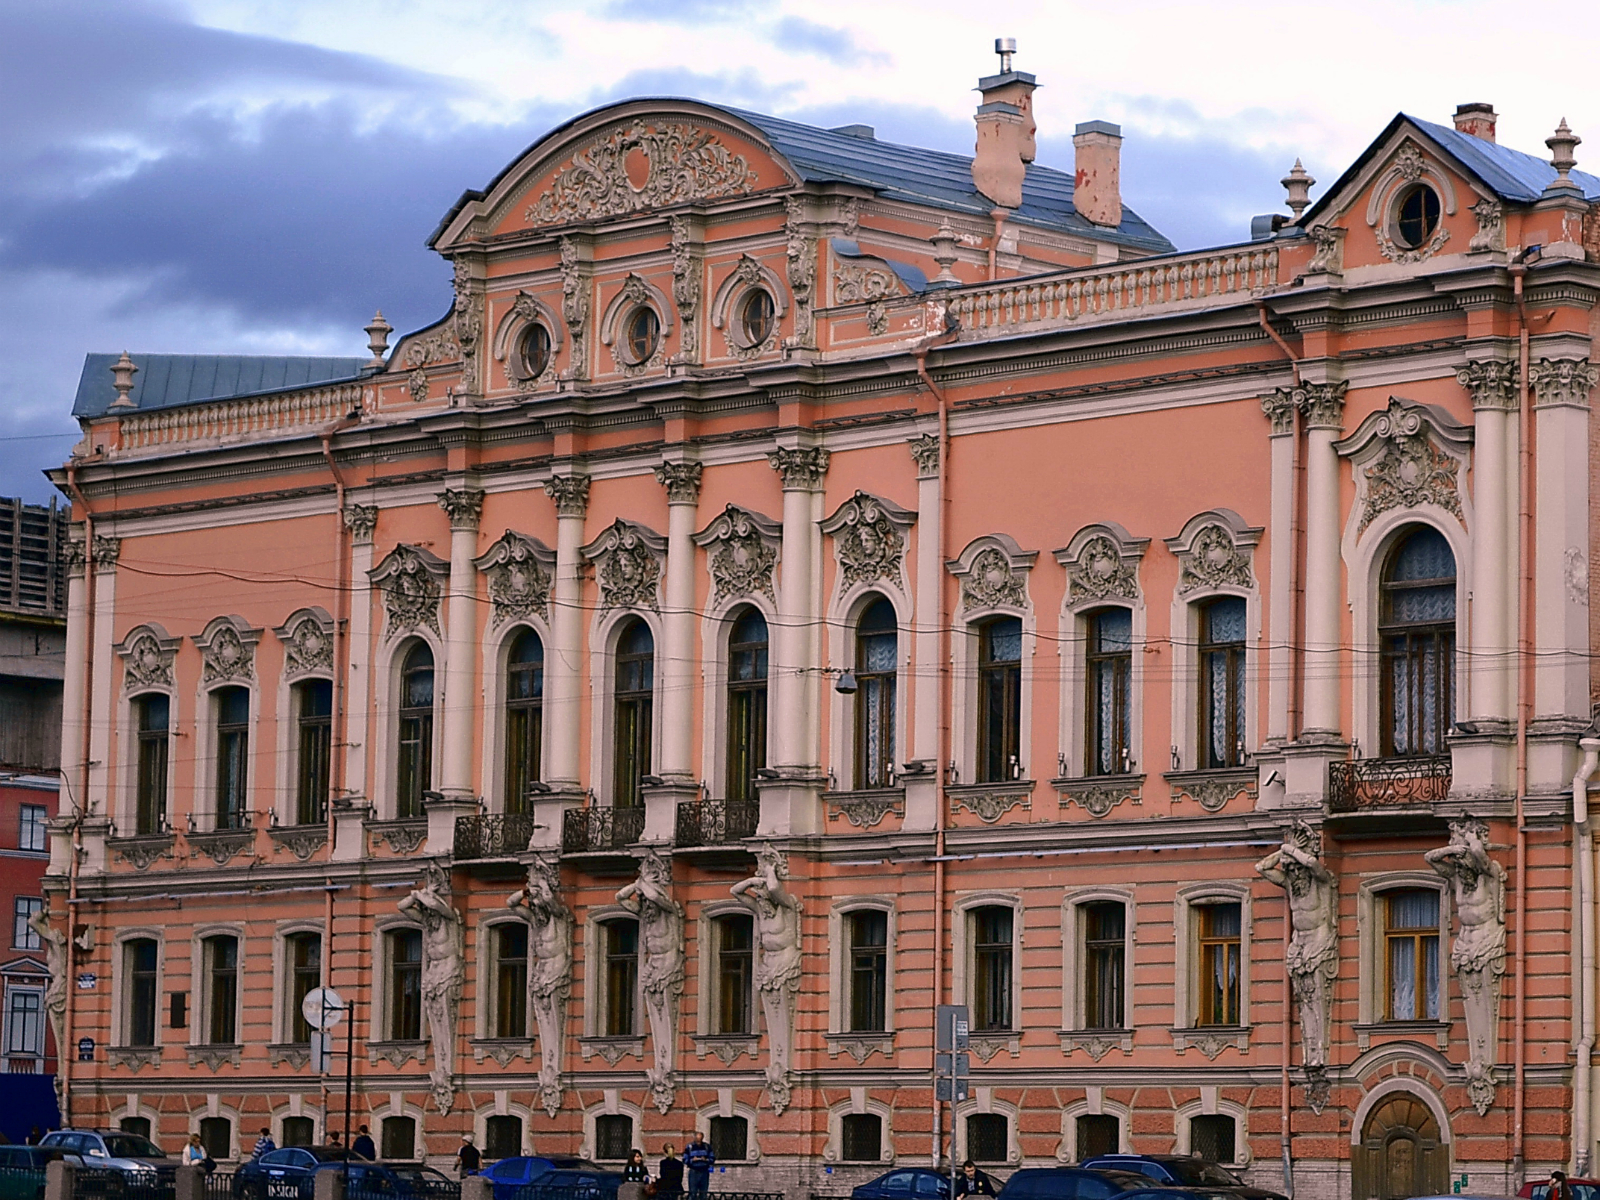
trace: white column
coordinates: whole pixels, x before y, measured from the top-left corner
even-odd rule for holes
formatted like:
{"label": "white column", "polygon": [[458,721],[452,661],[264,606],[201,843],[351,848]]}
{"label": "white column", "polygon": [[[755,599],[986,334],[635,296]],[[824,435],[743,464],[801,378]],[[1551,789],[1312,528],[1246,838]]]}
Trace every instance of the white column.
{"label": "white column", "polygon": [[1341,433],[1345,383],[1305,384],[1304,410],[1307,427],[1307,505],[1305,585],[1306,639],[1304,733],[1314,735],[1311,740],[1337,739],[1341,726],[1341,594],[1339,457],[1333,445]]}
{"label": "white column", "polygon": [[702,468],[699,462],[664,462],[656,468],[656,477],[668,491],[668,538],[662,659],[662,714],[660,776],[670,784],[690,782],[694,778],[692,737],[693,728],[695,665],[695,582],[696,548],[692,539],[695,532]]}
{"label": "white column", "polygon": [[81,799],[89,816],[102,820],[110,817],[110,766],[113,754],[113,733],[116,714],[113,664],[115,659],[115,595],[116,571],[121,539],[96,535],[93,546],[94,568],[96,572],[94,609],[95,627],[91,681],[92,710],[86,786]]}
{"label": "white column", "polygon": [[[939,730],[941,697],[939,652],[940,595],[946,573],[941,554],[940,438],[930,434],[911,439],[910,447],[918,472],[918,501],[913,693],[910,759],[926,762],[932,768],[925,774],[904,776],[906,791],[905,829],[931,829],[935,826],[940,764]],[[834,761],[847,762],[849,753],[834,752]]]}
{"label": "white column", "polygon": [[548,740],[550,760],[548,781],[556,791],[573,791],[579,787],[579,774],[583,566],[584,523],[588,505],[590,481],[587,475],[556,476],[545,483],[546,491],[556,503],[558,522],[556,573],[552,622],[553,653],[547,656],[545,679],[545,713],[550,725]]}
{"label": "white column", "polygon": [[353,806],[359,807],[369,802],[367,788],[369,749],[374,737],[371,680],[371,589],[370,572],[373,566],[375,529],[378,513],[377,507],[349,504],[342,515],[351,537],[351,589],[347,636],[348,670],[346,680],[345,756],[344,787],[346,796]]}
{"label": "white column", "polygon": [[472,767],[475,719],[479,699],[475,688],[477,652],[476,571],[477,535],[484,494],[480,489],[447,489],[438,496],[439,505],[448,515],[451,528],[450,574],[448,583],[446,645],[440,791],[451,801],[473,798]]}
{"label": "white column", "polygon": [[62,744],[60,757],[67,786],[60,791],[58,815],[65,817],[72,815],[72,803],[85,795],[87,786],[83,720],[83,707],[87,684],[89,616],[84,544],[79,540],[73,540],[68,547],[67,621],[63,686]]}
{"label": "white column", "polygon": [[821,448],[779,449],[769,454],[769,460],[783,480],[782,562],[778,593],[779,620],[771,641],[773,703],[768,712],[773,728],[774,768],[789,774],[802,774],[817,755],[808,746],[810,721],[804,707],[808,690],[805,669],[812,659],[810,618],[813,590],[814,544],[819,537],[814,517],[813,496],[820,490],[830,454]]}
{"label": "white column", "polygon": [[1261,399],[1262,410],[1270,420],[1270,543],[1268,593],[1267,711],[1266,742],[1279,745],[1290,738],[1289,716],[1292,703],[1293,648],[1293,603],[1295,490],[1294,467],[1294,395],[1289,389],[1281,389]]}
{"label": "white column", "polygon": [[1473,463],[1474,524],[1467,701],[1463,706],[1470,719],[1504,721],[1511,719],[1514,630],[1509,620],[1509,602],[1516,586],[1517,564],[1507,523],[1507,493],[1515,474],[1508,474],[1508,438],[1516,418],[1517,399],[1514,364],[1488,360],[1470,363],[1457,371],[1458,381],[1472,393],[1475,419]]}

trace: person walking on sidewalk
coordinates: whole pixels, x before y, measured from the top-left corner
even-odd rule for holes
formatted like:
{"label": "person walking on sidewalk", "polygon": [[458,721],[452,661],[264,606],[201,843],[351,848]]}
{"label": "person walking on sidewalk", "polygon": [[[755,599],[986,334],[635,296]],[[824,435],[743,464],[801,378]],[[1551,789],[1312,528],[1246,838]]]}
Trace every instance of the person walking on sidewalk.
{"label": "person walking on sidewalk", "polygon": [[367,1124],[361,1124],[357,1136],[353,1139],[351,1151],[354,1155],[369,1160],[375,1160],[377,1156],[376,1147]]}
{"label": "person walking on sidewalk", "polygon": [[676,1155],[674,1143],[668,1142],[663,1145],[663,1157],[658,1164],[657,1187],[656,1194],[657,1200],[671,1200],[682,1193],[683,1185],[684,1164]]}
{"label": "person walking on sidewalk", "polygon": [[716,1160],[713,1151],[698,1130],[685,1149],[682,1161],[688,1174],[688,1193],[691,1200],[705,1200],[709,1189],[709,1175]]}
{"label": "person walking on sidewalk", "polygon": [[464,1179],[476,1173],[481,1165],[481,1154],[473,1143],[472,1134],[462,1134],[460,1147],[457,1154],[458,1173],[460,1178]]}

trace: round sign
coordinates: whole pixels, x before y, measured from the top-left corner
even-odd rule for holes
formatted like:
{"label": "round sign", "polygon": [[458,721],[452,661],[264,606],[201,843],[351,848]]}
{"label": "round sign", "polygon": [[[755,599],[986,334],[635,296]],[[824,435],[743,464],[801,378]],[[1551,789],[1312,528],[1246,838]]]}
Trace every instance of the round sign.
{"label": "round sign", "polygon": [[314,1029],[326,1031],[336,1026],[343,1017],[347,1004],[334,989],[319,987],[310,991],[304,998],[301,1008],[302,1014],[309,1025]]}

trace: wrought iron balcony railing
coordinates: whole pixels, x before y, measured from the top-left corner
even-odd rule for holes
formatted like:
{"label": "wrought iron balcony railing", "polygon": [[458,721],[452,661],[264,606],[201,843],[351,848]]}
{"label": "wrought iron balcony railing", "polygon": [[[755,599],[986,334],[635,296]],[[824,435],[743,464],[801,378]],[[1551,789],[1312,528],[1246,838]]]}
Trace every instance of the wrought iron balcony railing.
{"label": "wrought iron balcony railing", "polygon": [[1404,807],[1425,807],[1444,800],[1449,792],[1452,780],[1450,755],[1421,757],[1368,759],[1330,763],[1329,767],[1328,808],[1331,813],[1347,813],[1379,808]]}
{"label": "wrought iron balcony railing", "polygon": [[478,859],[507,856],[527,850],[535,828],[534,815],[526,813],[513,813],[461,817],[456,820],[454,836],[454,856],[458,859]]}
{"label": "wrought iron balcony railing", "polygon": [[645,810],[642,806],[616,807],[607,806],[567,810],[563,815],[562,848],[563,853],[582,853],[619,849],[633,844],[641,838],[644,828]]}
{"label": "wrought iron balcony railing", "polygon": [[677,804],[674,844],[679,847],[717,846],[733,843],[754,836],[759,820],[759,801],[710,800]]}

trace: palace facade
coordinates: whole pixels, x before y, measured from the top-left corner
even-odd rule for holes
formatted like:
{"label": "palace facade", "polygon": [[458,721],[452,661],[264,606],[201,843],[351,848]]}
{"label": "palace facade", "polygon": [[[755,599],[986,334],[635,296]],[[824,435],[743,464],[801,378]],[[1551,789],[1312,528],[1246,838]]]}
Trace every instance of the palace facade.
{"label": "palace facade", "polygon": [[[1122,202],[1116,125],[1079,124],[1072,173],[1033,163],[1032,79],[1005,60],[981,85],[974,159],[683,100],[608,105],[553,131],[445,215],[430,244],[454,264],[454,303],[443,321],[398,339],[375,317],[368,360],[89,355],[76,400],[85,440],[54,478],[73,503],[62,796],[47,883],[55,1029],[72,1121],[146,1130],[169,1145],[198,1129],[220,1159],[247,1148],[261,1124],[291,1144],[343,1129],[347,1033],[355,1114],[391,1156],[449,1155],[465,1131],[491,1154],[578,1151],[607,1163],[706,1130],[727,1173],[715,1186],[826,1193],[952,1152],[1004,1172],[1114,1150],[1204,1152],[1277,1189],[1324,1198],[1499,1191],[1556,1164],[1587,1171],[1594,1151],[1595,897],[1590,823],[1592,390],[1600,180],[1572,169],[1577,138],[1558,129],[1547,159],[1497,145],[1491,108],[1464,104],[1450,126],[1399,115],[1314,204],[1299,164],[1285,181],[1290,209],[1238,244],[1181,254]],[[934,1103],[933,1009],[942,1002],[969,1006],[972,1074],[965,1100]],[[321,1073],[301,1000],[328,983],[352,1004]]]}

